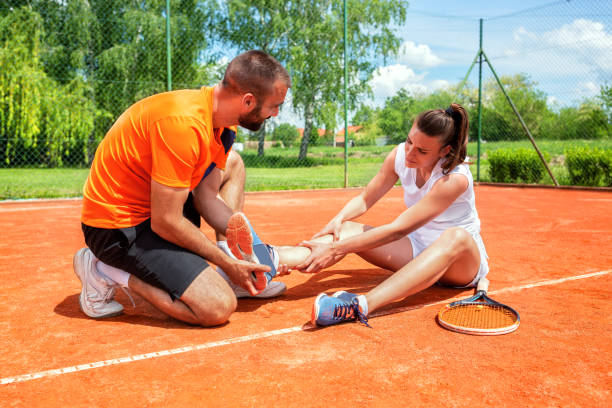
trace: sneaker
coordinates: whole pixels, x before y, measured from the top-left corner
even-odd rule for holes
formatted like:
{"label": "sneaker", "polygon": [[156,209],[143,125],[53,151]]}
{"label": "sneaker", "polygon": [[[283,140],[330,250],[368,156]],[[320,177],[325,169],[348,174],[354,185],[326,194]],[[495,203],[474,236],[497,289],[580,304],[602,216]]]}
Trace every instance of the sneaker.
{"label": "sneaker", "polygon": [[332,296],[332,297],[336,297],[340,299],[345,302],[352,303],[354,298],[358,298],[356,297],[359,295],[345,291],[336,291]]}
{"label": "sneaker", "polygon": [[259,291],[264,290],[267,285],[277,273],[275,263],[270,254],[269,246],[263,243],[255,233],[245,215],[240,212],[236,212],[230,217],[226,231],[227,243],[230,250],[237,259],[246,260],[250,262],[268,265],[272,269],[268,272],[261,272],[255,273],[255,286]]}
{"label": "sneaker", "polygon": [[350,302],[338,297],[327,295],[321,292],[317,297],[314,303],[312,311],[311,320],[314,325],[323,326],[327,326],[343,322],[357,319],[363,324],[369,327],[368,321],[367,317],[363,314],[356,296],[354,296]]}
{"label": "sneaker", "polygon": [[[264,289],[256,295],[252,295],[245,289],[233,283],[221,268],[217,266],[217,272],[227,281],[237,298],[270,298],[279,296],[288,290],[286,286],[283,282],[272,281],[268,283],[265,289]],[[279,263],[279,255],[275,248],[266,244],[274,264],[276,268]],[[217,242],[217,246],[225,252],[230,257],[235,258],[225,241]]]}
{"label": "sneaker", "polygon": [[99,273],[96,268],[96,259],[92,252],[87,248],[81,248],[75,255],[73,259],[73,265],[75,273],[81,282],[82,286],[79,302],[82,311],[88,316],[94,318],[103,318],[116,316],[122,313],[124,307],[113,299],[115,292],[114,282],[110,282]]}

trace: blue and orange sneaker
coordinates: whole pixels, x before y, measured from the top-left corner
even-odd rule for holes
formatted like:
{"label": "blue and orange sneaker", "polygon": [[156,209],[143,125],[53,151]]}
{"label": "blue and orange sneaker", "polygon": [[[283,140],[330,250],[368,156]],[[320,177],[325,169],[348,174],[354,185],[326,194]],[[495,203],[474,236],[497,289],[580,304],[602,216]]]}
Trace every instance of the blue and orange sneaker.
{"label": "blue and orange sneaker", "polygon": [[[362,311],[359,305],[359,302],[356,296],[345,291],[342,297],[329,296],[323,293],[319,294],[316,299],[313,306],[311,318],[313,325],[323,326],[327,326],[357,319],[361,323],[369,327],[368,320],[366,316]],[[348,300],[348,295],[352,295],[352,299]]]}
{"label": "blue and orange sneaker", "polygon": [[352,303],[354,298],[358,298],[356,297],[359,295],[345,291],[336,291],[332,296],[332,297],[336,297],[346,302]]}
{"label": "blue and orange sneaker", "polygon": [[240,212],[236,212],[230,217],[226,231],[227,243],[231,251],[237,259],[240,259],[255,263],[264,264],[270,266],[271,270],[267,272],[255,274],[255,286],[257,290],[262,291],[277,273],[276,267],[275,263],[270,254],[270,249],[268,245],[264,244],[255,232],[245,215]]}

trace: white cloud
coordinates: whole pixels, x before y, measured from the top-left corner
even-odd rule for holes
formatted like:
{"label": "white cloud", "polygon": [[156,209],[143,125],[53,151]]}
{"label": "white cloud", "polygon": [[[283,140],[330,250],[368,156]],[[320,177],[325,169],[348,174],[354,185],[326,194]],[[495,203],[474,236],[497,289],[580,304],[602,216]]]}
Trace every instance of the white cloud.
{"label": "white cloud", "polygon": [[425,44],[416,44],[412,41],[406,41],[400,46],[399,53],[398,62],[408,66],[420,69],[433,67],[441,64],[443,60],[432,52],[429,46]]}
{"label": "white cloud", "polygon": [[436,90],[449,88],[451,85],[451,83],[449,81],[445,80],[437,79],[439,80],[435,80],[431,81],[430,86],[432,90]]}
{"label": "white cloud", "polygon": [[599,93],[600,88],[598,85],[591,81],[585,81],[587,82],[582,82],[578,83],[578,85],[576,89],[576,92],[582,96],[593,96]]}
{"label": "white cloud", "polygon": [[537,34],[520,27],[514,32],[515,48],[507,49],[504,53],[508,56],[520,56],[528,52],[533,56],[539,55],[545,58],[549,63],[540,65],[540,70],[579,74],[588,71],[606,72],[609,77],[612,70],[612,33],[607,32],[603,23],[584,19],[578,19],[557,29]]}
{"label": "white cloud", "polygon": [[375,72],[370,82],[372,89],[376,99],[385,99],[396,94],[402,88],[415,92],[426,92],[427,88],[422,82],[426,74],[417,75],[411,68],[401,64],[395,64],[389,66],[379,67]]}
{"label": "white cloud", "polygon": [[569,49],[581,50],[585,48],[604,50],[608,52],[612,49],[612,34],[607,33],[602,23],[584,19],[578,19],[569,24],[564,25],[559,29],[544,33],[543,37],[546,42],[552,45],[557,45]]}

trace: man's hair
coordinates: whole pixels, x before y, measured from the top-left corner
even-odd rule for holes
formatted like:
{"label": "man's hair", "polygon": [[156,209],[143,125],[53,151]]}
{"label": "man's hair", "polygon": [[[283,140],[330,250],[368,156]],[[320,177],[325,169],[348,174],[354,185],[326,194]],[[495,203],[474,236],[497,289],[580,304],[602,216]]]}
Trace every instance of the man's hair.
{"label": "man's hair", "polygon": [[291,87],[291,80],[287,71],[277,60],[261,50],[250,50],[239,55],[232,60],[227,67],[222,82],[223,87],[235,93],[252,93],[260,104],[271,91],[273,84],[278,80],[283,81],[288,88]]}

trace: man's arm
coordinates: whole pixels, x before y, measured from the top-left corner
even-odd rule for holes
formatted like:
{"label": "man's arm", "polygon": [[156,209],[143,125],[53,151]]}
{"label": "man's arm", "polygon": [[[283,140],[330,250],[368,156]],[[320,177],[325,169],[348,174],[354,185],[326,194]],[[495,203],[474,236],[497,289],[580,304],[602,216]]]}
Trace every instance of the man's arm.
{"label": "man's arm", "polygon": [[218,168],[214,168],[207,177],[203,179],[193,191],[194,203],[197,210],[207,223],[218,233],[225,235],[228,221],[233,212],[227,205],[218,195],[223,176],[221,172]]}
{"label": "man's arm", "polygon": [[151,227],[153,231],[166,240],[199,255],[223,269],[233,281],[254,294],[258,293],[253,284],[251,272],[256,271],[269,271],[269,266],[253,264],[248,262],[234,260],[228,256],[213,243],[193,224],[183,216],[183,207],[189,193],[188,188],[175,188],[166,186],[151,180]]}

